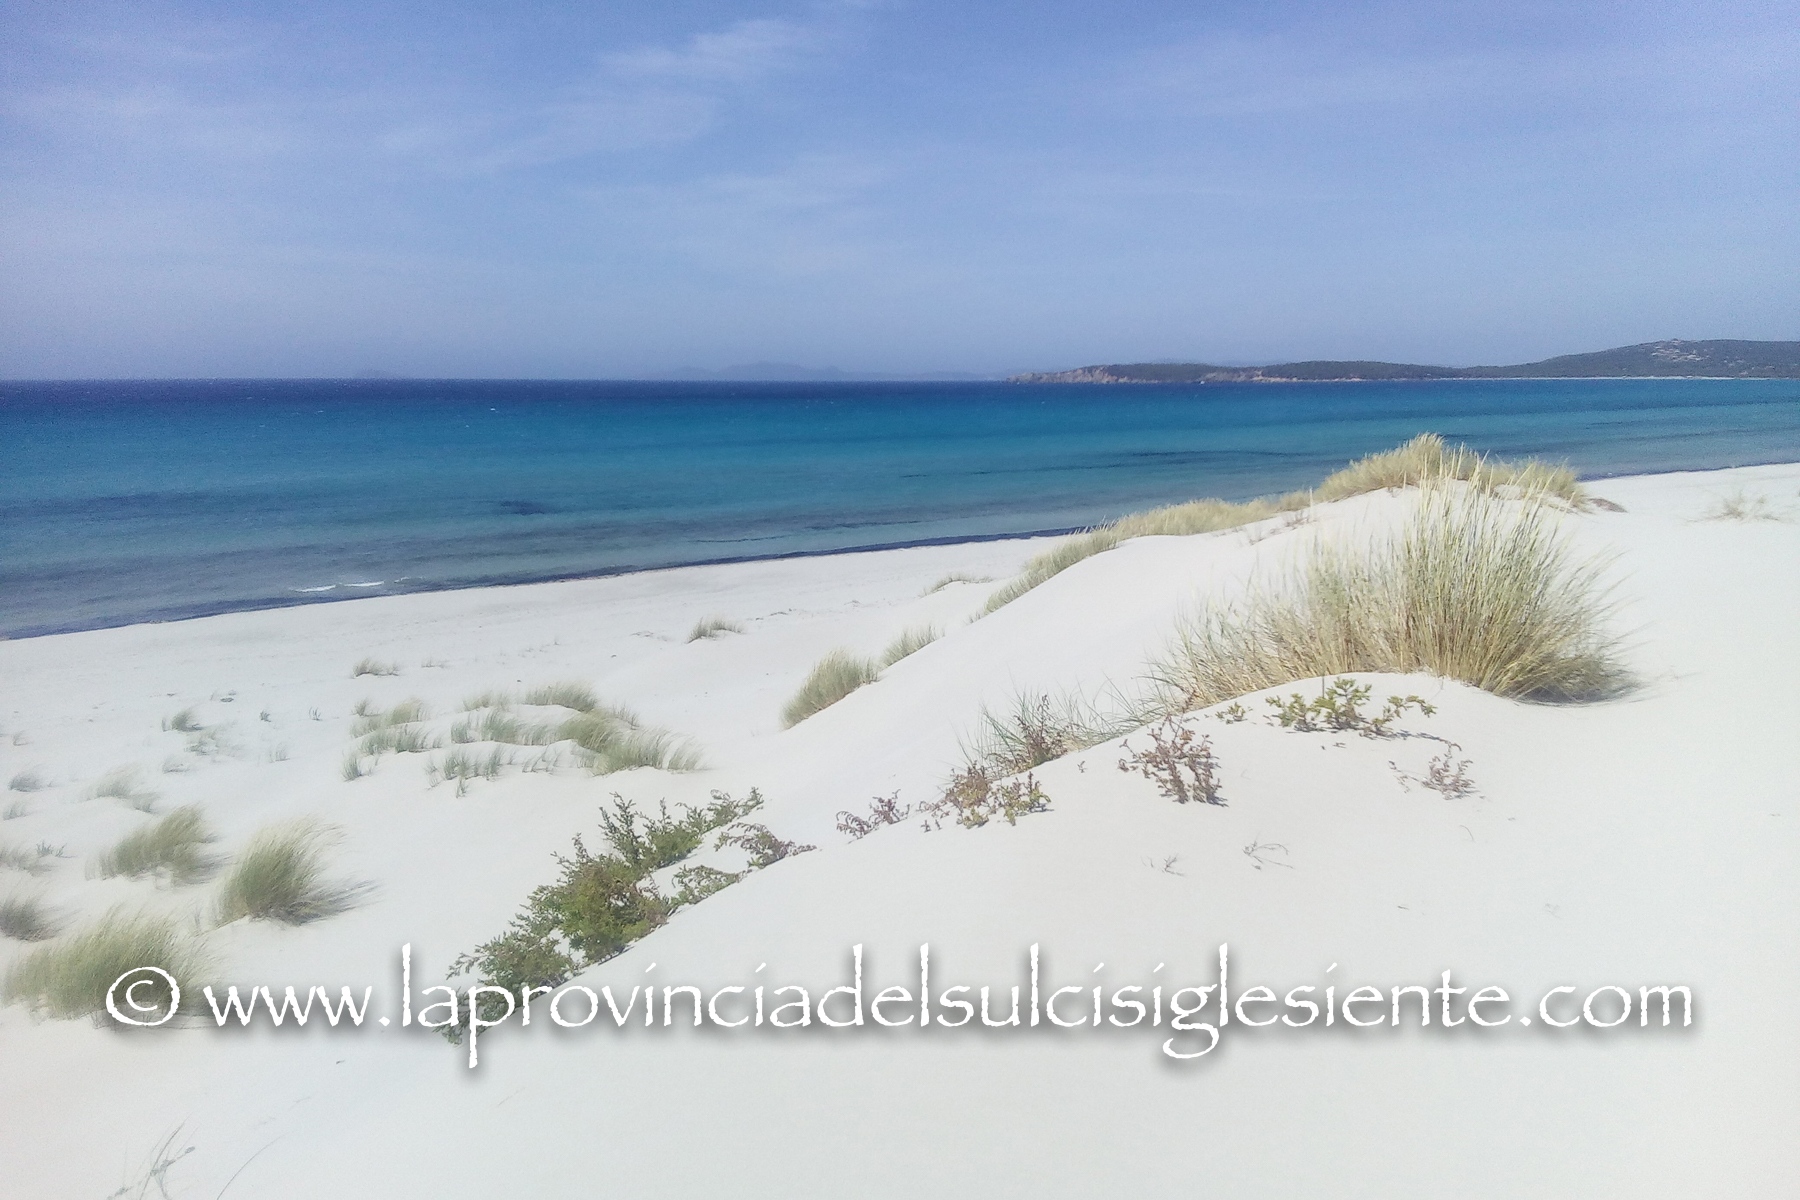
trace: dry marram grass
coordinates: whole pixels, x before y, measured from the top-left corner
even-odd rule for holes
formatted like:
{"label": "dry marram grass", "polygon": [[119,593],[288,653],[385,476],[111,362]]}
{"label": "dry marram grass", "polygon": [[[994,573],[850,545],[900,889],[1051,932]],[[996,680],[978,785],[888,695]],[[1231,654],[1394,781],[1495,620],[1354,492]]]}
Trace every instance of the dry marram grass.
{"label": "dry marram grass", "polygon": [[1372,491],[1453,480],[1468,482],[1478,490],[1517,496],[1553,497],[1574,507],[1588,503],[1586,494],[1570,469],[1532,459],[1516,463],[1487,458],[1462,446],[1449,448],[1438,434],[1422,434],[1401,447],[1362,458],[1330,476],[1317,489],[1237,503],[1214,499],[1203,499],[1132,514],[1072,537],[1028,561],[1021,574],[989,597],[984,611],[991,613],[1074,564],[1132,538],[1144,536],[1182,536],[1226,530],[1302,510],[1317,502],[1333,501]]}
{"label": "dry marram grass", "polygon": [[1208,608],[1179,628],[1176,644],[1153,670],[1165,711],[1182,713],[1292,681],[1360,672],[1431,673],[1510,697],[1543,701],[1582,701],[1616,695],[1630,686],[1617,641],[1605,628],[1611,609],[1599,578],[1604,562],[1576,560],[1557,526],[1558,514],[1543,503],[1510,503],[1468,488],[1430,487],[1403,528],[1368,547],[1320,541],[1278,585],[1252,590],[1238,606]]}

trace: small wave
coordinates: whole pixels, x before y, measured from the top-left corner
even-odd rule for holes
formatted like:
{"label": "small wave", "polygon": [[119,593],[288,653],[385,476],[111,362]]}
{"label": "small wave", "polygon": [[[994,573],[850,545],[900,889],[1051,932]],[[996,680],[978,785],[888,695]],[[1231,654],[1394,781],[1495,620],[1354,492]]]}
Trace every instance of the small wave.
{"label": "small wave", "polygon": [[298,593],[320,593],[335,590],[337,584],[318,587],[302,588],[291,588],[288,590]]}
{"label": "small wave", "polygon": [[386,581],[370,581],[368,582],[351,582],[343,584],[340,586],[356,588],[366,588],[379,586],[383,586]]}

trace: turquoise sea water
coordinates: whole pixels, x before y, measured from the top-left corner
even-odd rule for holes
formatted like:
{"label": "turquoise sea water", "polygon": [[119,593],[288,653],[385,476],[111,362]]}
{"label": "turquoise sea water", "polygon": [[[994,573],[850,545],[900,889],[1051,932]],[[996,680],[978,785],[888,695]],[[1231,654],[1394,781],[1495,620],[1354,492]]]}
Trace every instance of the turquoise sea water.
{"label": "turquoise sea water", "polygon": [[421,381],[0,382],[0,634],[13,637],[376,594],[548,579],[671,565],[1066,530],[1146,507],[1205,495],[1234,499],[1310,485],[1349,459],[1432,430],[1491,454],[1565,459],[1588,477],[1800,460],[1800,381],[1606,380],[1096,387],[987,384],[722,384]]}

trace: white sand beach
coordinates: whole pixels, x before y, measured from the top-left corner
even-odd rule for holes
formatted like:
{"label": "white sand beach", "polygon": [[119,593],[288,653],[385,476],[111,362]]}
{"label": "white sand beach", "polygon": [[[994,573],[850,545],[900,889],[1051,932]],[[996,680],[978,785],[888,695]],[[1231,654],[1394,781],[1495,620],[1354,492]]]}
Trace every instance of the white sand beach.
{"label": "white sand beach", "polygon": [[[1428,675],[1360,676],[1376,696],[1417,694],[1436,710],[1404,714],[1386,737],[1281,728],[1259,694],[1242,699],[1248,719],[1185,718],[1217,753],[1224,805],[1172,803],[1107,741],[1035,768],[1049,810],[970,829],[911,818],[852,841],[837,820],[891,794],[912,807],[938,796],[982,714],[1028,696],[1127,694],[1196,604],[1239,596],[1316,537],[1364,538],[1403,519],[1417,492],[1376,492],[1218,534],[1137,538],[1081,562],[978,621],[986,598],[1047,541],[973,543],[353,601],[0,642],[0,777],[37,785],[1,796],[0,846],[43,858],[0,873],[0,894],[38,897],[67,934],[114,910],[173,915],[214,964],[198,983],[376,989],[363,1027],[214,1028],[210,1020],[139,1030],[0,1007],[0,1192],[19,1198],[148,1195],[267,1198],[565,1193],[634,1196],[1331,1196],[1776,1196],[1800,1171],[1800,975],[1800,762],[1794,754],[1792,682],[1800,676],[1800,464],[1593,481],[1589,491],[1617,505],[1561,518],[1580,555],[1604,555],[1636,688],[1616,700],[1565,705],[1522,703]],[[1163,1053],[1164,1028],[738,1028],[662,1027],[556,1029],[542,1015],[482,1034],[479,1054],[400,1020],[400,947],[410,944],[414,991],[441,983],[452,959],[500,933],[579,833],[593,849],[609,796],[675,809],[757,789],[767,801],[750,819],[811,845],[674,914],[664,927],[573,981],[582,985],[839,986],[861,944],[868,992],[915,985],[924,943],[937,981],[1010,989],[1039,945],[1045,989],[1078,987],[1062,1011],[1085,1013],[1092,987],[1211,984],[1228,943],[1233,990],[1413,985],[1502,986],[1532,1025],[1395,1027],[1223,1027],[1217,1049],[1185,1062]],[[199,805],[227,860],[269,826],[310,816],[337,828],[329,873],[373,885],[344,912],[295,926],[247,918],[212,927],[219,883],[100,876],[95,861],[123,837],[183,805]],[[575,680],[698,748],[701,770],[592,772],[519,746],[494,778],[433,782],[468,696]],[[1537,998],[1565,984],[1579,1001],[1600,985],[1690,987],[1693,1025],[1545,1028]],[[780,713],[813,664],[835,647],[873,656],[904,630],[929,623],[944,635],[790,730]],[[384,710],[417,697],[440,749],[372,756],[364,778],[342,777],[359,701]],[[1418,782],[1452,742],[1475,791],[1447,796]],[[1764,498],[1766,519],[1707,519],[1721,499]],[[135,769],[139,805],[93,790],[120,769]],[[34,949],[0,938],[0,971]],[[738,869],[710,840],[692,861]],[[710,616],[742,629],[686,640]],[[365,657],[399,672],[351,677]]]}

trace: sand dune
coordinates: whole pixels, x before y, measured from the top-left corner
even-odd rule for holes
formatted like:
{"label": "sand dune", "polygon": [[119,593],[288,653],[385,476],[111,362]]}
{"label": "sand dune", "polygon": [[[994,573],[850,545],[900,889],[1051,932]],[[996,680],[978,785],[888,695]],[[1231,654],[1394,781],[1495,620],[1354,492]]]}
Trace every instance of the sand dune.
{"label": "sand dune", "polygon": [[[1228,1189],[1252,1196],[1775,1195],[1791,1184],[1800,1129],[1793,939],[1800,884],[1790,682],[1800,673],[1800,466],[1605,480],[1592,489],[1624,508],[1565,519],[1583,552],[1609,553],[1636,691],[1582,707],[1523,704],[1425,675],[1363,677],[1377,696],[1417,694],[1435,706],[1382,738],[1281,729],[1253,695],[1244,721],[1188,717],[1218,754],[1225,805],[1176,805],[1120,762],[1117,739],[1038,768],[1051,811],[971,830],[906,822],[850,842],[836,816],[893,793],[910,806],[936,796],[982,712],[1025,694],[1128,696],[1182,614],[1277,568],[1313,536],[1360,538],[1403,519],[1416,493],[1374,493],[1220,534],[1139,538],[1083,561],[979,621],[986,597],[1045,543],[998,542],[680,570],[543,585],[383,598],[0,643],[0,777],[34,772],[45,786],[6,794],[0,846],[49,849],[42,872],[0,871],[0,893],[38,896],[71,928],[122,905],[204,927],[218,885],[93,877],[92,860],[159,813],[197,803],[230,857],[266,826],[307,816],[340,828],[330,874],[375,885],[352,909],[309,925],[240,921],[203,934],[219,984],[370,986],[390,1027],[112,1030],[0,1008],[7,1191],[16,1196],[104,1196],[144,1175],[170,1133],[169,1195],[471,1195],[542,1187],[636,1195],[1091,1195]],[[1235,988],[1316,986],[1503,985],[1526,1016],[1551,986],[1687,984],[1696,999],[1691,1028],[1404,1027],[1221,1028],[1218,1049],[1188,1062],[1163,1053],[1168,1028],[746,1029],[504,1027],[482,1036],[480,1067],[434,1033],[398,1027],[399,947],[410,944],[416,989],[440,982],[451,959],[499,932],[611,794],[680,806],[755,787],[768,798],[754,820],[818,849],[751,874],[575,981],[588,986],[841,984],[861,944],[869,993],[915,983],[923,943],[938,981],[1010,989],[1039,945],[1045,987],[1211,984],[1227,943]],[[496,778],[431,785],[466,697],[572,679],[701,748],[702,771],[526,769],[530,748]],[[837,646],[872,657],[904,629],[929,623],[946,633],[819,714],[783,731],[781,709],[817,659]],[[383,754],[364,779],[341,777],[359,701],[383,708],[421,699],[438,751]],[[1418,783],[1451,741],[1477,790],[1448,797]],[[90,791],[120,768],[134,768],[142,807]],[[1766,498],[1766,519],[1701,519],[1737,496]],[[398,675],[350,677],[363,657],[398,664]],[[744,629],[686,640],[710,616]],[[923,592],[948,572],[995,579]],[[0,968],[29,949],[0,939]],[[162,728],[186,708],[197,731]]]}

